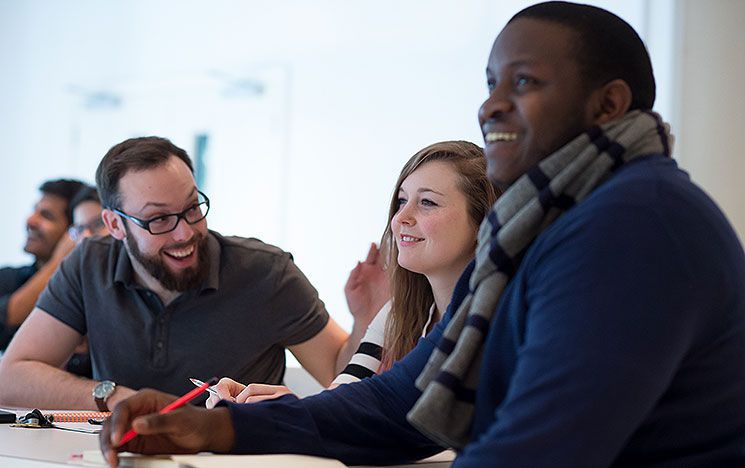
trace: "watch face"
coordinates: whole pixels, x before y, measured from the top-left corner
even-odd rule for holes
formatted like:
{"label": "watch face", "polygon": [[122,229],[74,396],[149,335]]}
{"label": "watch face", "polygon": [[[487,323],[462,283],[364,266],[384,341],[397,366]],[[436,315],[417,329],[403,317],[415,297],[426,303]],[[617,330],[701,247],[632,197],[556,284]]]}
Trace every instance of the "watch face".
{"label": "watch face", "polygon": [[113,391],[115,387],[115,383],[110,381],[103,381],[95,386],[93,394],[95,398],[105,398],[109,396]]}

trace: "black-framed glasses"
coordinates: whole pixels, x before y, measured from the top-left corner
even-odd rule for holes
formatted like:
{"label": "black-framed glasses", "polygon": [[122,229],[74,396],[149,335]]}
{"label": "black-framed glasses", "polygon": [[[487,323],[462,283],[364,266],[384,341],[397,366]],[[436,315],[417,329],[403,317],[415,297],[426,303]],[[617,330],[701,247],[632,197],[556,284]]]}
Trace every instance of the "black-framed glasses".
{"label": "black-framed glasses", "polygon": [[127,214],[118,209],[112,209],[112,211],[129,220],[154,235],[164,234],[175,230],[180,220],[184,219],[188,224],[192,225],[202,220],[207,216],[210,206],[209,198],[202,192],[198,190],[199,201],[182,212],[162,215],[146,220],[140,219]]}

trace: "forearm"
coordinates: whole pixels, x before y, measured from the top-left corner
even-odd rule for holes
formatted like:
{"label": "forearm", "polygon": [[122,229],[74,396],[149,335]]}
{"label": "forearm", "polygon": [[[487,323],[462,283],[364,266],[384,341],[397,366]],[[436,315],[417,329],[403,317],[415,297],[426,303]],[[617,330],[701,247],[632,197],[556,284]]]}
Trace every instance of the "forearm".
{"label": "forearm", "polygon": [[292,396],[286,396],[280,399],[251,405],[229,405],[236,434],[236,444],[233,448],[234,453],[293,453],[335,458],[347,464],[384,464],[410,462],[433,454],[442,450],[409,425],[404,418],[413,401],[410,393],[394,387],[368,387],[372,379],[341,386],[337,389],[299,400]]}
{"label": "forearm", "polygon": [[0,388],[0,404],[4,406],[47,409],[53,408],[76,409],[96,409],[95,403],[91,395],[95,382],[91,380],[78,378],[62,370],[41,362],[19,360],[0,364],[0,379],[4,383]]}
{"label": "forearm", "polygon": [[57,269],[61,260],[53,258],[42,267],[25,283],[10,296],[8,303],[6,325],[12,327],[19,326],[28,316],[33,309],[42,291],[43,291],[51,277]]}
{"label": "forearm", "polygon": [[441,450],[405,421],[407,413],[421,393],[414,387],[414,380],[425,364],[447,320],[443,320],[431,335],[421,341],[417,347],[389,371],[377,376],[299,400],[286,396],[278,400],[251,405],[229,405],[236,431],[236,445],[233,450],[238,453],[268,453],[275,452],[298,453],[336,458],[350,464],[372,464],[399,463],[425,457]]}
{"label": "forearm", "polygon": [[341,373],[348,364],[354,354],[357,350],[361,341],[365,334],[366,330],[366,326],[359,326],[356,322],[352,331],[344,344],[340,349],[337,355],[335,367],[335,376]]}
{"label": "forearm", "polygon": [[325,327],[312,338],[302,343],[288,347],[295,356],[303,367],[324,387],[330,385],[336,376],[336,366],[339,350],[343,347],[349,336],[333,319],[329,319]]}
{"label": "forearm", "polygon": [[[80,378],[53,366],[41,362],[20,360],[12,362],[0,364],[0,379],[3,383],[0,387],[0,405],[10,407],[54,409],[98,410],[91,393],[96,383],[92,380]],[[118,401],[132,393],[131,389],[118,387],[109,401],[109,408],[113,407]]]}

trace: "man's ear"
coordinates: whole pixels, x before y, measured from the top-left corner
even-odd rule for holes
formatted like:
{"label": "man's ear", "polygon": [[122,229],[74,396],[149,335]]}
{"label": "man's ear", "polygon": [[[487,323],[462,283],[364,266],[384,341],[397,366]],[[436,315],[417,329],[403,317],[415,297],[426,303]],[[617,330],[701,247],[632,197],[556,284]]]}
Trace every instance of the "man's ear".
{"label": "man's ear", "polygon": [[115,213],[109,209],[103,209],[101,214],[103,221],[107,228],[111,236],[118,240],[123,240],[126,236],[126,231],[122,223],[124,221]]}
{"label": "man's ear", "polygon": [[614,79],[592,93],[591,97],[592,107],[592,117],[595,125],[601,125],[621,117],[627,113],[632,101],[632,93],[630,87],[624,80],[618,79]]}

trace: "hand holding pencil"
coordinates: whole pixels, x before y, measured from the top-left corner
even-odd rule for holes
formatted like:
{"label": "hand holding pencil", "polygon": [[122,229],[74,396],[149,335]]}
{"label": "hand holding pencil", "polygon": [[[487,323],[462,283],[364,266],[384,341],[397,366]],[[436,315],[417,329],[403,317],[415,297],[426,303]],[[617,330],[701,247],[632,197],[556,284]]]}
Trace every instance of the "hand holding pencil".
{"label": "hand holding pencil", "polygon": [[[209,390],[211,386],[217,383],[217,379],[213,378],[207,383],[199,381],[198,388],[192,390],[159,410],[158,414],[165,414],[175,409],[180,408],[205,391]],[[136,437],[137,433],[133,427],[123,435],[118,445],[124,445],[135,437]]]}
{"label": "hand holding pencil", "polygon": [[[230,415],[227,408],[206,409],[184,404],[184,396],[180,399],[172,395],[148,389],[140,391],[117,405],[99,436],[100,447],[107,462],[114,466],[118,463],[117,452],[124,451],[148,454],[171,453],[196,453],[201,451],[228,452],[234,443],[234,432]],[[137,436],[128,441],[124,441],[124,435],[130,428],[137,432]],[[175,408],[163,414],[159,413],[170,406]],[[176,409],[175,405],[184,405]],[[195,393],[201,393],[198,388]]]}

